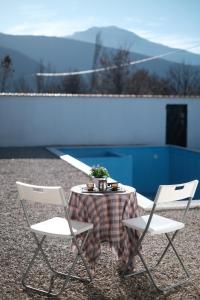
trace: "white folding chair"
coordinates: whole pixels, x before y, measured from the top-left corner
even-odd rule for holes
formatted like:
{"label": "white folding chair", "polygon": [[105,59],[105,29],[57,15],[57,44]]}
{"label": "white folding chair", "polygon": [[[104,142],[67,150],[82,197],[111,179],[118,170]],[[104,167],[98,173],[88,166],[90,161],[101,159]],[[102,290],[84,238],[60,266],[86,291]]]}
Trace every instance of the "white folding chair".
{"label": "white folding chair", "polygon": [[[24,212],[28,227],[37,245],[37,247],[31,260],[22,278],[22,283],[25,288],[29,290],[34,291],[51,296],[58,296],[63,292],[71,278],[78,279],[85,281],[92,281],[92,277],[82,252],[84,245],[89,233],[93,228],[93,224],[70,220],[68,213],[67,204],[63,189],[60,187],[48,187],[32,185],[20,182],[16,182],[20,201]],[[76,248],[77,250],[75,257],[73,261],[68,269],[67,273],[58,272],[52,267],[46,254],[43,248],[44,246],[43,242],[44,242],[47,236],[51,238],[57,237],[62,238],[67,241],[71,240]],[[29,202],[37,202],[45,204],[58,205],[64,207],[65,217],[54,217],[35,224],[31,224],[28,212],[27,200]],[[31,286],[26,283],[28,276],[37,256],[40,252],[42,256],[52,274],[49,286],[47,290]],[[72,275],[72,274],[77,263],[79,257],[81,259],[85,267],[88,277],[88,279]],[[64,278],[63,284],[58,292],[52,292],[53,283],[56,276]],[[80,246],[76,238],[80,234],[82,234],[82,241]],[[38,235],[42,236],[40,239]]]}
{"label": "white folding chair", "polygon": [[[182,284],[189,279],[189,274],[184,265],[173,243],[176,235],[179,230],[184,228],[185,224],[184,224],[189,207],[192,199],[194,195],[198,184],[198,179],[190,182],[181,184],[169,185],[160,185],[157,192],[152,209],[149,215],[142,216],[130,219],[123,220],[123,223],[126,227],[131,239],[131,229],[141,231],[141,235],[135,247],[134,251],[135,255],[139,256],[144,266],[143,270],[136,272],[128,273],[124,272],[124,277],[136,276],[145,272],[147,273],[150,280],[153,284],[157,290],[164,292],[169,290]],[[176,283],[171,285],[164,288],[158,287],[155,281],[151,272],[156,267],[160,264],[170,246],[173,250],[181,265],[186,275],[185,279]],[[152,235],[157,234],[165,234],[168,241],[167,245],[157,262],[156,265],[150,268],[147,265],[141,253],[141,248],[142,242],[144,238],[147,233]],[[161,203],[174,201],[184,199],[188,199],[188,202],[183,214],[181,222],[175,220],[160,216],[154,213],[157,204]],[[174,232],[170,238],[169,234],[170,232]],[[127,271],[130,264],[130,261],[127,265]]]}

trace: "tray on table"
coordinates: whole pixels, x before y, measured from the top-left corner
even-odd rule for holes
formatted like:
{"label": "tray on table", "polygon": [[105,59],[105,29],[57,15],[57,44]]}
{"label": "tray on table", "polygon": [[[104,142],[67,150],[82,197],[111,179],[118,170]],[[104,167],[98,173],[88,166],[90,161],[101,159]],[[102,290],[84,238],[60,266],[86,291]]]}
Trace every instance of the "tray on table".
{"label": "tray on table", "polygon": [[82,190],[82,192],[87,193],[123,193],[127,191],[122,187],[119,187],[115,190],[114,191],[111,187],[107,186],[109,187],[104,191],[100,191],[100,190],[96,188],[91,191],[88,190],[87,187],[83,187]]}

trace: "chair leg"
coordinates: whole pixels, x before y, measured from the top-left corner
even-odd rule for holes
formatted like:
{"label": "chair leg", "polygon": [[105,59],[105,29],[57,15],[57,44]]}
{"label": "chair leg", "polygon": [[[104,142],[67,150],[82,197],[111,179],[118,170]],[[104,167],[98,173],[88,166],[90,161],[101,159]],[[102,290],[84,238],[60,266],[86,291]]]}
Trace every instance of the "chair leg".
{"label": "chair leg", "polygon": [[92,281],[92,276],[89,268],[88,267],[87,263],[83,255],[83,251],[82,250],[88,237],[89,233],[89,231],[88,231],[85,238],[82,243],[80,247],[76,239],[74,239],[74,242],[78,250],[78,256],[79,254],[81,258],[87,272],[88,276],[90,280],[88,281]]}
{"label": "chair leg", "polygon": [[[164,292],[166,292],[170,290],[183,284],[189,280],[190,276],[183,263],[176,249],[173,244],[173,241],[177,232],[176,231],[170,240],[170,238],[168,234],[165,234],[168,240],[168,243],[166,247],[158,261],[154,267],[148,268],[148,267],[142,255],[139,250],[137,250],[137,254],[140,258],[144,266],[144,269],[137,272],[135,272],[127,274],[124,275],[125,278],[133,276],[136,276],[145,273],[147,273],[150,280],[153,284],[155,288],[159,291]],[[165,288],[162,288],[158,287],[151,273],[159,264],[165,255],[170,246],[171,246],[179,261],[187,277],[187,278],[184,279],[180,281]]]}
{"label": "chair leg", "polygon": [[[69,271],[67,275],[68,277],[63,284],[63,285],[59,292],[56,296],[59,296],[64,290],[65,289],[68,282],[70,278],[81,280],[83,281],[83,278],[75,276],[72,276],[71,274],[74,269],[76,264],[79,257],[81,258],[86,270],[89,277],[89,282],[93,281],[92,280],[92,276],[90,271],[88,267],[85,259],[83,255],[82,250],[87,239],[89,232],[90,231],[88,231],[85,238],[82,243],[81,246],[79,246],[77,241],[75,238],[73,241],[75,244],[77,248],[78,252]],[[65,274],[56,272],[59,276],[60,274],[64,275]],[[85,279],[84,281],[86,281]],[[87,281],[88,283],[88,280]]]}
{"label": "chair leg", "polygon": [[22,277],[22,283],[25,288],[30,287],[26,285],[25,281],[27,277],[29,272],[30,272],[31,268],[32,267],[35,260],[40,250],[39,244],[41,246],[44,241],[46,236],[43,236],[40,242],[37,240],[38,247],[37,247],[33,256],[23,276]]}
{"label": "chair leg", "polygon": [[[170,242],[168,242],[168,244],[162,253],[160,257],[153,268],[157,267],[160,263],[164,257],[168,250],[170,246]],[[171,241],[173,241],[178,231],[175,231],[173,235],[172,236]]]}
{"label": "chair leg", "polygon": [[[45,234],[40,241],[38,239],[35,233],[32,232],[32,233],[37,244],[37,247],[33,256],[23,276],[22,277],[22,283],[24,287],[28,290],[42,294],[55,297],[59,296],[64,290],[66,287],[70,279],[75,279],[80,280],[84,282],[91,282],[92,280],[92,276],[82,252],[82,250],[87,239],[89,233],[88,231],[86,235],[80,247],[77,242],[75,238],[73,241],[76,246],[78,251],[74,259],[72,264],[67,273],[65,273],[59,272],[53,269],[42,247],[42,245],[46,237]],[[41,252],[43,258],[47,264],[48,267],[52,273],[50,284],[48,290],[46,290],[38,288],[33,287],[27,284],[26,285],[26,280],[30,271],[39,252]],[[85,279],[78,276],[71,275],[79,258],[81,258],[86,269],[89,279]],[[53,293],[51,292],[55,276],[57,276],[61,277],[65,279],[58,293]]]}
{"label": "chair leg", "polygon": [[[166,247],[162,253],[160,257],[157,261],[155,265],[148,269],[152,271],[153,270],[158,266],[164,257],[168,250],[170,246],[170,242],[169,241]],[[173,235],[171,239],[171,241],[173,241],[178,231],[176,231]],[[136,272],[139,274],[146,272],[146,270],[141,270],[143,271]]]}
{"label": "chair leg", "polygon": [[134,276],[140,275],[144,273],[147,273],[151,281],[157,290],[159,289],[156,284],[151,273],[151,270],[154,268],[148,268],[148,267],[142,255],[138,249],[137,253],[141,260],[144,266],[144,269],[140,270],[141,271],[134,272],[127,274],[124,275],[125,279],[126,278]]}
{"label": "chair leg", "polygon": [[[75,258],[74,257],[74,262],[76,263],[79,257],[80,257],[84,265],[89,278],[89,280],[84,278],[82,278],[78,276],[72,275],[70,271],[66,274],[66,273],[55,271],[57,270],[53,269],[48,260],[45,253],[44,252],[42,248],[41,247],[41,252],[42,252],[45,259],[51,271],[59,276],[65,278],[67,275],[68,277],[70,272],[70,278],[78,280],[85,282],[91,282],[92,280],[92,276],[85,259],[83,255],[83,254],[82,250],[87,239],[89,234],[89,230],[86,235],[84,241],[83,239],[82,243],[80,247],[76,239],[73,240],[74,243],[78,251],[78,252]],[[72,270],[73,272],[73,267]],[[70,269],[71,271],[71,268]]]}
{"label": "chair leg", "polygon": [[178,259],[180,264],[181,264],[182,267],[185,272],[185,273],[189,279],[190,276],[181,259],[176,249],[173,244],[173,243],[168,234],[166,234],[166,236],[170,244],[176,255]]}

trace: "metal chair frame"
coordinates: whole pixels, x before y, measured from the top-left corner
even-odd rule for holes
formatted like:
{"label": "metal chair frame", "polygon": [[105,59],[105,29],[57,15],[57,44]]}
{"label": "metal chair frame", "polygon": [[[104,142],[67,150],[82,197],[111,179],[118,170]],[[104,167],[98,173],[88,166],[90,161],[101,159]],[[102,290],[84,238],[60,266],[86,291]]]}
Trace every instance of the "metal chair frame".
{"label": "metal chair frame", "polygon": [[[159,202],[159,198],[166,187],[171,187],[168,185],[160,185],[155,198],[154,203],[147,222],[146,226],[141,235],[135,247],[134,251],[134,255],[138,255],[144,267],[145,268],[139,271],[126,274],[131,264],[131,260],[127,263],[127,267],[123,275],[125,279],[126,278],[139,275],[145,273],[147,273],[150,280],[153,284],[156,289],[161,292],[166,292],[170,290],[183,284],[190,279],[190,275],[183,263],[183,262],[176,248],[175,247],[173,242],[176,236],[180,229],[175,231],[171,237],[170,237],[168,233],[165,233],[168,243],[161,255],[154,266],[150,267],[149,268],[141,252],[141,246],[146,234],[147,234],[154,214],[156,207]],[[167,252],[170,247],[172,248],[185,274],[185,279],[181,280],[176,283],[171,285],[164,288],[159,287],[156,283],[151,272],[160,264]],[[183,214],[181,221],[183,223],[185,223],[187,213],[189,209],[191,202],[196,190],[198,184],[198,180],[194,180],[194,181],[187,183],[180,184],[171,186],[174,190],[175,197],[176,199],[169,201],[181,200],[177,194],[176,196],[176,190],[184,189],[185,185],[190,184],[191,188],[190,195],[184,199],[188,198],[188,202]],[[131,228],[126,225],[126,228],[131,240],[132,233],[131,232]],[[165,201],[160,201],[163,202]]]}
{"label": "metal chair frame", "polygon": [[[89,233],[92,228],[88,230],[81,232],[81,234],[85,232],[85,236],[82,240],[80,246],[74,233],[70,218],[69,217],[67,206],[67,202],[65,198],[63,189],[60,187],[47,187],[30,185],[19,182],[16,182],[18,189],[19,195],[19,199],[21,203],[27,224],[32,235],[36,243],[37,247],[35,250],[34,254],[27,267],[25,272],[22,277],[22,283],[25,289],[52,297],[57,297],[63,292],[70,280],[70,279],[74,279],[79,280],[85,282],[92,282],[92,276],[89,268],[85,259],[83,255],[83,249]],[[24,202],[22,195],[21,190],[24,186],[33,190],[40,192],[50,188],[58,191],[60,196],[60,200],[63,204],[66,219],[68,223],[71,235],[66,239],[72,241],[73,245],[75,245],[77,252],[71,265],[67,273],[57,272],[52,266],[43,249],[43,244],[48,234],[42,234],[42,238],[40,240],[36,233],[31,230],[31,225]],[[32,286],[27,284],[28,276],[33,265],[40,252],[43,258],[52,274],[51,277],[49,286],[47,290],[38,288]],[[78,276],[72,275],[72,271],[73,272],[79,258],[81,259],[85,267],[88,277],[87,279]],[[57,293],[52,292],[52,288],[54,281],[54,279],[58,276],[65,279],[60,289]],[[35,198],[33,201],[38,202],[44,202],[42,201],[37,201]],[[46,201],[48,204],[48,199]]]}

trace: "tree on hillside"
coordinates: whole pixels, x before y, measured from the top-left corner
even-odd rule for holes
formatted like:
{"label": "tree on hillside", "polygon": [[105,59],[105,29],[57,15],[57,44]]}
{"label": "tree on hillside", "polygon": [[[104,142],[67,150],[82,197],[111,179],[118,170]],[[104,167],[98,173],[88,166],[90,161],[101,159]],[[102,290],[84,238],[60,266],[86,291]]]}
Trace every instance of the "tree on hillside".
{"label": "tree on hillside", "polygon": [[102,71],[104,72],[99,73],[98,79],[98,83],[101,91],[102,92],[106,93],[121,94],[125,91],[127,84],[127,80],[130,72],[128,64],[130,61],[130,54],[129,50],[121,48],[112,54],[104,53],[100,59],[101,66],[108,70]]}
{"label": "tree on hillside", "polygon": [[[94,48],[94,52],[93,59],[92,68],[93,70],[97,68],[99,61],[100,54],[102,49],[101,32],[98,32],[96,35]],[[98,77],[97,73],[93,72],[91,76],[91,92],[94,93],[96,92]]]}
{"label": "tree on hillside", "polygon": [[28,93],[32,92],[32,90],[24,77],[20,77],[17,81],[14,82],[14,88],[15,92],[22,93]]}
{"label": "tree on hillside", "polygon": [[[36,74],[36,80],[37,92],[39,93],[46,92],[44,91],[45,89],[45,78],[42,76],[37,76]],[[45,72],[45,68],[44,63],[42,59],[40,59],[38,73],[43,73]]]}
{"label": "tree on hillside", "polygon": [[193,66],[183,63],[172,67],[169,71],[167,79],[168,79],[170,89],[170,93],[176,95],[184,95],[182,96],[191,95],[196,95],[199,93],[200,87],[200,70],[196,68]]}
{"label": "tree on hillside", "polygon": [[129,78],[127,91],[129,94],[142,95],[164,95],[168,94],[169,91],[168,84],[167,80],[163,79],[157,75],[155,74],[150,74],[147,70],[143,69],[140,69],[132,74]]}
{"label": "tree on hillside", "polygon": [[13,66],[12,60],[10,56],[8,55],[7,55],[1,60],[0,67],[0,90],[1,92],[5,92],[7,87],[7,82],[9,78],[10,77],[11,77],[14,71]]}
{"label": "tree on hillside", "polygon": [[64,77],[64,78],[61,83],[60,88],[60,92],[75,94],[81,93],[84,92],[85,88],[85,84],[83,80],[82,76],[78,75],[73,75]]}
{"label": "tree on hillside", "polygon": [[127,90],[129,94],[141,95],[150,94],[151,92],[151,86],[149,73],[147,70],[143,69],[137,71],[131,75],[128,82],[128,86]]}

